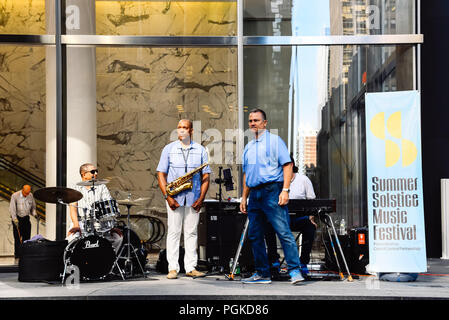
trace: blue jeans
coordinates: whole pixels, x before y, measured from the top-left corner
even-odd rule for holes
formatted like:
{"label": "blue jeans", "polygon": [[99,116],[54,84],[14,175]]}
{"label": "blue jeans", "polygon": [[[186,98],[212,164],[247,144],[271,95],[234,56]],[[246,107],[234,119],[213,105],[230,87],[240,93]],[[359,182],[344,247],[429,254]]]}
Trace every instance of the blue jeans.
{"label": "blue jeans", "polygon": [[255,261],[255,269],[262,277],[269,277],[271,276],[265,241],[265,235],[267,222],[272,225],[281,243],[283,249],[289,272],[300,267],[300,262],[297,245],[294,237],[290,229],[288,210],[287,206],[278,206],[279,196],[283,187],[283,182],[274,182],[276,183],[267,184],[261,187],[251,188],[247,210],[248,214],[249,222],[248,239],[251,241],[253,254]]}
{"label": "blue jeans", "polygon": [[[310,256],[312,249],[313,242],[315,237],[316,227],[313,225],[308,216],[300,218],[295,218],[294,220],[290,220],[290,228],[302,234],[301,253],[300,260],[301,264],[307,265],[310,261]],[[275,232],[271,225],[267,224],[267,230],[265,235],[265,239],[267,246],[268,259],[270,264],[274,262],[279,260],[280,256],[277,252],[277,241]]]}

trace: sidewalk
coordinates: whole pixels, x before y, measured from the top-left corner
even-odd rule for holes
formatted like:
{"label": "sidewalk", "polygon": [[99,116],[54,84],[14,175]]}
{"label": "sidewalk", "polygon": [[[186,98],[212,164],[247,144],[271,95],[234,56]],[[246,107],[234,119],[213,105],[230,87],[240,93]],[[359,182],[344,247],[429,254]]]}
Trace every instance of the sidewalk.
{"label": "sidewalk", "polygon": [[352,283],[346,280],[342,281],[335,277],[324,279],[309,280],[295,286],[286,281],[274,281],[270,284],[242,284],[237,276],[233,281],[229,280],[223,275],[212,275],[202,278],[194,279],[186,277],[182,273],[177,280],[168,280],[165,275],[150,270],[146,278],[138,277],[131,279],[100,282],[81,283],[77,286],[64,286],[60,283],[52,284],[40,282],[18,282],[18,272],[6,272],[0,273],[0,300],[139,300],[193,300],[197,301],[230,300],[357,300],[449,300],[449,260],[428,259],[428,271],[419,275],[417,280],[413,282],[399,282],[379,281],[373,276],[354,276]]}

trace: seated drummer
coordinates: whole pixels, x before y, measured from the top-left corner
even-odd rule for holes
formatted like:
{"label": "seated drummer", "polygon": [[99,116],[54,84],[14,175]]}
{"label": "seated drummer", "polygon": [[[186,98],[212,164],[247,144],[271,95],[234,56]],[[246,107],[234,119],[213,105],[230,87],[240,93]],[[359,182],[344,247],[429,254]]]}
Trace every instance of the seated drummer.
{"label": "seated drummer", "polygon": [[[84,226],[79,223],[79,217],[86,217],[93,216],[93,212],[88,210],[93,209],[93,204],[98,201],[112,200],[112,197],[108,189],[105,184],[95,185],[94,189],[93,191],[92,186],[80,186],[75,184],[72,188],[82,193],[83,197],[76,203],[71,203],[70,208],[71,226],[66,239],[70,241],[76,237],[82,235]],[[79,170],[82,181],[89,181],[93,179],[97,179],[98,170],[94,164],[90,163],[86,163],[81,165]],[[119,229],[114,228],[109,232],[105,233],[104,237],[111,242],[114,249],[117,252],[123,240],[123,235]]]}

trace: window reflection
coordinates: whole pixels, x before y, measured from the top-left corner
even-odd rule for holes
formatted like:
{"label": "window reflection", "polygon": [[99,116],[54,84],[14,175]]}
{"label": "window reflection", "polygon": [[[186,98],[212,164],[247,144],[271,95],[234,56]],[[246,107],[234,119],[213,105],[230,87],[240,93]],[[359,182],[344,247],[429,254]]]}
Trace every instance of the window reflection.
{"label": "window reflection", "polygon": [[415,1],[403,0],[317,0],[313,1],[303,0],[244,0],[244,34],[250,36],[289,36],[294,35],[299,36],[340,35],[400,34],[409,34],[414,33],[414,19]]}
{"label": "window reflection", "polygon": [[[342,217],[352,225],[366,225],[365,190],[365,162],[364,93],[369,92],[378,92],[402,90],[413,90],[414,86],[413,46],[334,46],[281,48],[279,52],[276,47],[245,47],[245,77],[244,98],[245,112],[258,106],[267,112],[270,128],[278,130],[278,134],[287,142],[290,133],[292,138],[289,146],[301,172],[309,176],[313,182],[318,198],[337,198],[337,212],[338,220]],[[288,118],[290,107],[292,118]]]}

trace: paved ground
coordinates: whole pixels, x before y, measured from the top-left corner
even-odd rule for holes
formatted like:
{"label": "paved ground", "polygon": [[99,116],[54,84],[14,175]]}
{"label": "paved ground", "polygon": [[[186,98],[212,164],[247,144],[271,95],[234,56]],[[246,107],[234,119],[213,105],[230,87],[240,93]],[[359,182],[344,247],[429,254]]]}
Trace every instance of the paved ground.
{"label": "paved ground", "polygon": [[401,300],[417,299],[449,300],[449,260],[431,259],[428,262],[428,272],[420,274],[415,282],[398,282],[380,281],[374,276],[355,276],[352,282],[339,280],[338,277],[329,277],[313,272],[314,278],[295,286],[283,281],[274,281],[270,284],[262,285],[241,284],[238,277],[233,281],[228,280],[224,275],[210,275],[204,278],[191,279],[181,274],[177,280],[168,280],[164,275],[153,270],[149,271],[146,278],[138,277],[133,279],[83,283],[76,286],[63,285],[59,283],[29,282],[18,282],[18,272],[8,272],[0,273],[0,300],[47,299],[66,300],[165,300],[249,300],[253,299],[272,300]]}
{"label": "paved ground", "polygon": [[420,315],[422,309],[430,307],[434,314],[439,308],[443,313],[449,305],[449,260],[428,259],[428,272],[420,274],[415,282],[400,282],[380,281],[374,276],[361,276],[353,275],[354,281],[341,280],[335,275],[313,272],[314,278],[295,286],[286,281],[274,281],[270,284],[262,285],[241,284],[239,277],[232,281],[221,275],[209,275],[205,278],[191,279],[181,274],[177,280],[168,280],[164,274],[149,270],[146,278],[138,277],[133,279],[82,283],[76,286],[64,285],[60,283],[28,282],[19,282],[17,270],[0,267],[0,305],[21,314],[27,313],[31,316],[42,314],[56,314],[59,310],[77,318],[95,315],[111,319],[136,319],[143,317],[170,319],[233,319],[237,318],[278,319],[302,315],[306,312],[320,317],[357,317],[364,318],[368,315],[377,314],[390,317],[395,316],[408,317]]}

